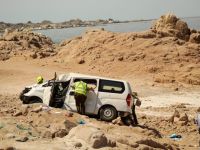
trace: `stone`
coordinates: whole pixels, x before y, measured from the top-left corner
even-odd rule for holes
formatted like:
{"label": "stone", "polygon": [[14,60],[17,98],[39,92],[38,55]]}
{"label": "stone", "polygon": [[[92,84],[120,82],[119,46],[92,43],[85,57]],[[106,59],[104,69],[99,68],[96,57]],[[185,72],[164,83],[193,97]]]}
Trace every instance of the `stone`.
{"label": "stone", "polygon": [[15,138],[15,135],[11,133],[9,133],[4,136],[9,139]]}
{"label": "stone", "polygon": [[62,138],[68,134],[69,132],[65,129],[59,129],[59,130],[53,133],[53,137],[58,137]]}
{"label": "stone", "polygon": [[176,37],[180,39],[188,41],[189,39],[190,33],[190,29],[188,27],[187,23],[176,17],[175,15],[171,14],[168,14],[161,16],[154,24],[152,27],[152,30],[155,31],[156,34],[160,36],[158,37]]}
{"label": "stone", "polygon": [[30,112],[36,112],[37,113],[41,111],[42,111],[42,107],[41,106],[36,108],[35,108]]}
{"label": "stone", "polygon": [[7,147],[3,150],[15,150],[17,149],[11,146],[8,147]]}
{"label": "stone", "polygon": [[75,144],[74,142],[74,147],[77,148],[78,146],[78,148],[82,147],[82,143],[78,142],[76,142]]}
{"label": "stone", "polygon": [[173,116],[179,118],[180,116],[180,114],[178,110],[175,110]]}
{"label": "stone", "polygon": [[73,117],[73,112],[70,112],[70,111],[66,113],[66,116],[69,117]]}
{"label": "stone", "polygon": [[12,115],[16,117],[22,115],[22,111],[17,111]]}
{"label": "stone", "polygon": [[179,120],[179,121],[183,121],[188,122],[189,121],[188,116],[186,113],[180,117]]}
{"label": "stone", "polygon": [[108,140],[107,145],[110,147],[116,147],[116,141],[109,139]]}
{"label": "stone", "polygon": [[100,132],[96,132],[98,133],[92,134],[92,136],[90,138],[90,142],[89,142],[93,148],[99,148],[107,146],[107,141],[108,143],[107,138],[104,133]]}
{"label": "stone", "polygon": [[17,139],[15,140],[19,142],[24,142],[28,141],[28,137],[24,136],[25,137],[21,137]]}
{"label": "stone", "polygon": [[42,133],[42,138],[46,138],[51,139],[53,136],[51,132],[50,131],[46,131]]}
{"label": "stone", "polygon": [[34,53],[30,55],[31,58],[36,59],[37,57],[37,53],[34,52]]}
{"label": "stone", "polygon": [[67,138],[72,138],[79,139],[84,141],[88,144],[93,148],[99,148],[107,146],[115,146],[115,142],[113,140],[112,142],[108,140],[106,136],[99,128],[89,125],[79,125],[79,126],[72,128],[67,136]]}
{"label": "stone", "polygon": [[188,40],[192,43],[196,43],[199,44],[200,42],[200,33],[194,33],[190,35],[190,39]]}
{"label": "stone", "polygon": [[27,106],[23,106],[22,110],[22,114],[26,116],[28,113],[28,108],[30,108],[26,105]]}
{"label": "stone", "polygon": [[83,58],[79,60],[78,63],[79,64],[84,64],[85,62],[85,60]]}
{"label": "stone", "polygon": [[112,121],[113,124],[122,125],[123,125],[123,123],[120,117],[117,118],[113,120]]}
{"label": "stone", "polygon": [[120,61],[123,61],[124,57],[123,59],[123,56],[121,56],[117,59]]}
{"label": "stone", "polygon": [[200,107],[198,107],[197,112],[200,112]]}

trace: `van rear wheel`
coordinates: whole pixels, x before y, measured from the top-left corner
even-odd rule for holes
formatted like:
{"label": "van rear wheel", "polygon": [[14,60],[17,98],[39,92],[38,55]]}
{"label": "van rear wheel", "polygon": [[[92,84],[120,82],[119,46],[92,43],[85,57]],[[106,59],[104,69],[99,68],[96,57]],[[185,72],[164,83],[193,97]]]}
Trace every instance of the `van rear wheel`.
{"label": "van rear wheel", "polygon": [[101,108],[100,111],[100,119],[106,121],[111,121],[115,119],[116,117],[117,119],[117,111],[114,107],[110,106],[105,106]]}

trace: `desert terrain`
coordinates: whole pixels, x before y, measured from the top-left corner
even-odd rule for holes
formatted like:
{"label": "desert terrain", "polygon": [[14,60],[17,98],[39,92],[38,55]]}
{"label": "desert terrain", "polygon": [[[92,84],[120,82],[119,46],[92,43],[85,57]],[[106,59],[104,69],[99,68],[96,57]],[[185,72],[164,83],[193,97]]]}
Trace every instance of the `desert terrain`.
{"label": "desert terrain", "polygon": [[[165,149],[176,150],[180,149],[191,150],[199,149],[200,145],[200,137],[195,122],[195,118],[200,106],[200,31],[188,28],[187,24],[175,16],[170,14],[159,17],[149,30],[142,32],[118,33],[109,32],[102,29],[91,29],[78,37],[66,40],[58,44],[53,43],[51,39],[45,36],[29,31],[6,31],[0,38],[0,145],[0,149],[15,149],[19,150],[34,149],[50,149],[54,150],[67,149],[111,149],[115,150],[128,149],[139,149],[144,150]],[[35,79],[38,75],[42,75],[46,80],[53,78],[55,71],[58,74],[72,72],[109,77],[126,80],[130,82],[133,91],[137,92],[142,102],[141,107],[136,107],[139,124],[138,126],[126,126],[121,123],[120,118],[113,123],[105,122],[101,121],[96,118],[91,118],[64,110],[55,108],[47,108],[41,104],[35,104],[23,105],[19,99],[19,94],[24,87],[35,83]],[[169,136],[173,134],[181,135],[181,139],[171,139]],[[85,124],[80,124],[81,119]]]}

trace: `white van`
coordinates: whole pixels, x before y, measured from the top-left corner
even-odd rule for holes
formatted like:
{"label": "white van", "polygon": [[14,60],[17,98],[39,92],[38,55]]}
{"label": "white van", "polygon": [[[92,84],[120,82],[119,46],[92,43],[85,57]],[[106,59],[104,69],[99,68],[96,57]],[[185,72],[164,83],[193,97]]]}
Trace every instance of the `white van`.
{"label": "white van", "polygon": [[101,119],[106,121],[110,121],[114,119],[119,115],[124,116],[131,114],[132,112],[131,108],[133,103],[132,92],[129,83],[125,81],[113,79],[87,75],[74,73],[70,73],[68,74],[60,75],[58,79],[50,82],[50,86],[46,86],[45,83],[46,88],[44,88],[43,103],[44,103],[52,107],[62,107],[72,111],[77,111],[74,96],[74,91],[70,85],[73,85],[73,83],[80,80],[86,82],[88,85],[97,87],[92,91],[87,92],[87,99],[85,103],[86,109],[86,114],[99,115]]}

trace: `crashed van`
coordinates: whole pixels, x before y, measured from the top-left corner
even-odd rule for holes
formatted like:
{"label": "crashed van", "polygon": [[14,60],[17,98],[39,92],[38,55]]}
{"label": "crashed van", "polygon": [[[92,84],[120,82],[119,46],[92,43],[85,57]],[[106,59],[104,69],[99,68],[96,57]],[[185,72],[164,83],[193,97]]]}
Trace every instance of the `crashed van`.
{"label": "crashed van", "polygon": [[[78,81],[82,81],[88,84],[88,86],[95,87],[93,91],[87,91],[87,99],[85,103],[86,110],[86,114],[90,115],[99,115],[101,119],[107,121],[111,121],[117,117],[118,115],[123,116],[130,115],[132,112],[131,108],[133,104],[132,92],[131,89],[130,84],[126,81],[114,79],[87,75],[74,73],[70,73],[61,75],[55,80],[51,80],[35,87],[29,87],[28,92],[23,93],[20,99],[26,103],[30,103],[34,102],[34,97],[36,102],[41,102],[47,105],[52,107],[63,108],[73,111],[77,112],[74,96],[74,89],[70,86]],[[35,91],[35,96],[34,94]]]}

